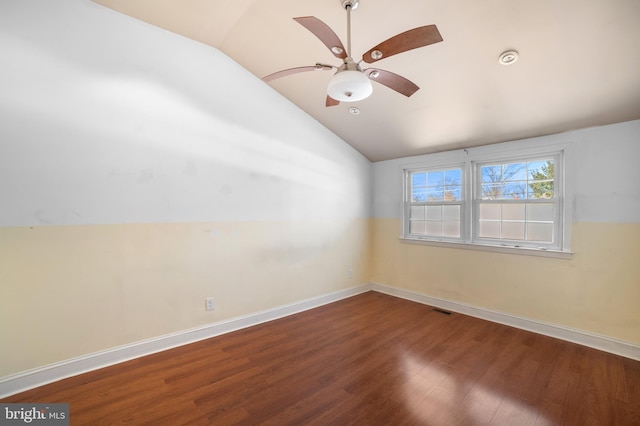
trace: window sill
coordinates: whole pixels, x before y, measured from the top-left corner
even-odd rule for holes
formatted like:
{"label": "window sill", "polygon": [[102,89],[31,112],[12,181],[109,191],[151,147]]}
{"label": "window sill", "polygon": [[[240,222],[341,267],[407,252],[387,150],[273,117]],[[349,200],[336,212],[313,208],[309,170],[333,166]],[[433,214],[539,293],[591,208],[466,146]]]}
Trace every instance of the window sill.
{"label": "window sill", "polygon": [[401,242],[412,244],[451,248],[502,253],[546,257],[571,260],[574,253],[568,251],[548,250],[524,247],[512,247],[474,244],[462,242],[438,241],[425,239],[404,237],[400,236]]}

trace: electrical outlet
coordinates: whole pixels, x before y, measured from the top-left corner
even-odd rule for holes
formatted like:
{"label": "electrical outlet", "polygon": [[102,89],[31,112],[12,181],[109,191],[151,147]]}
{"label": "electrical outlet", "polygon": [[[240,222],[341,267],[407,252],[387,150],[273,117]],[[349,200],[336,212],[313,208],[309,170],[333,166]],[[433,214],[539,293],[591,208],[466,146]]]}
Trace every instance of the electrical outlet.
{"label": "electrical outlet", "polygon": [[348,278],[351,279],[352,279],[353,275],[353,270],[354,269],[350,268],[348,270]]}
{"label": "electrical outlet", "polygon": [[207,311],[215,310],[214,309],[214,298],[212,297],[210,297],[205,299],[205,307]]}

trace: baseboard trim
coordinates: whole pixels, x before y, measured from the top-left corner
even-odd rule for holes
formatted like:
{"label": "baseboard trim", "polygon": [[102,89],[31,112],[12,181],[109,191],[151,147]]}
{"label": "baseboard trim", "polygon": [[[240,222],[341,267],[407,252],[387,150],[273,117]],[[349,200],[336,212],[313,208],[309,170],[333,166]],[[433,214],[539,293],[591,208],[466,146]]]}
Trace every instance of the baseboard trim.
{"label": "baseboard trim", "polygon": [[12,395],[37,387],[94,370],[198,341],[235,331],[291,315],[354,296],[371,290],[370,283],[359,286],[331,293],[247,315],[226,320],[187,330],[129,344],[67,360],[0,378],[0,399]]}
{"label": "baseboard trim", "polygon": [[462,303],[429,296],[418,292],[388,286],[376,283],[372,283],[370,288],[374,291],[424,304],[510,326],[548,336],[575,343],[632,359],[640,361],[640,346],[599,335],[554,324],[490,310]]}
{"label": "baseboard trim", "polygon": [[94,370],[198,341],[235,331],[291,315],[354,296],[371,290],[420,303],[545,335],[640,361],[640,347],[630,343],[554,324],[490,310],[462,303],[434,297],[410,290],[396,288],[376,283],[370,283],[247,315],[202,326],[86,355],[0,378],[0,399],[37,387]]}

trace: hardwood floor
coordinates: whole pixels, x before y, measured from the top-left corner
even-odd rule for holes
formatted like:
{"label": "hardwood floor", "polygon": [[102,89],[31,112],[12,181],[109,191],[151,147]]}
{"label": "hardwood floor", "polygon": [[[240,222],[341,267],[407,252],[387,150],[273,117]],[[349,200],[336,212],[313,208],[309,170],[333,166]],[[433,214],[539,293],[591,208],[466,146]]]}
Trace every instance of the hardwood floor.
{"label": "hardwood floor", "polygon": [[1,402],[70,402],[72,425],[150,424],[157,425],[228,425],[232,424],[311,425],[640,425],[640,362],[566,342],[455,313],[448,316],[429,307],[375,292],[371,292],[272,322],[77,376],[6,398]]}

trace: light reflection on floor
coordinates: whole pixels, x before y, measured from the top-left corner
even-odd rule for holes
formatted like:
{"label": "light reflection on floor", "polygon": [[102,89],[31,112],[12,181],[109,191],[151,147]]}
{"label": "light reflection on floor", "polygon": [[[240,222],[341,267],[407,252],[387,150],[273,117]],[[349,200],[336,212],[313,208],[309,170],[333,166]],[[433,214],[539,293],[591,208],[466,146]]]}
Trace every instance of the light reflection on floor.
{"label": "light reflection on floor", "polygon": [[397,397],[403,402],[416,418],[428,425],[450,424],[477,425],[536,425],[543,426],[552,424],[545,415],[508,395],[496,393],[482,384],[466,379],[465,371],[451,371],[449,366],[439,363],[425,361],[408,352],[401,356],[406,381],[402,384],[402,394]]}

